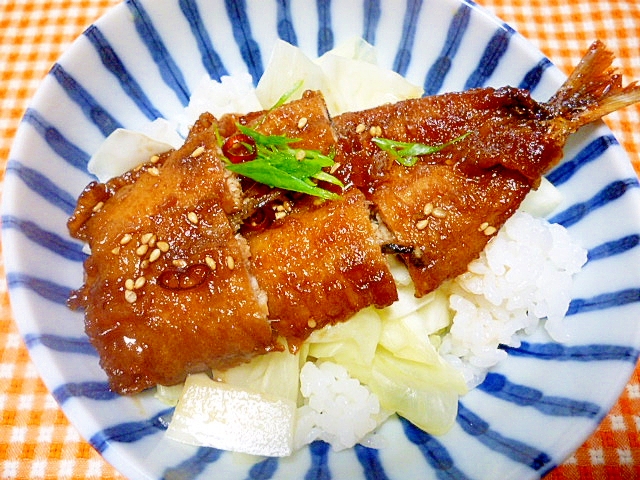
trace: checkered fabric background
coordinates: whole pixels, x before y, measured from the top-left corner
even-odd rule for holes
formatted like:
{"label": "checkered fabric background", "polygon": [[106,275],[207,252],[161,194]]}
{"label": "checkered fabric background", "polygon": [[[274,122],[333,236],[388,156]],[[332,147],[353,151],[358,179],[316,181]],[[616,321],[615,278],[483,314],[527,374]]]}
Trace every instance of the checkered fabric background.
{"label": "checkered fabric background", "polygon": [[[14,324],[8,301],[5,277],[0,269],[0,478],[92,478],[113,479],[122,477],[94,451],[68,422],[40,380]],[[114,0],[0,0],[0,175],[3,175],[12,140],[28,102],[51,65],[74,39],[91,23],[118,2]],[[593,39],[602,39],[618,56],[617,64],[627,80],[640,78],[640,1],[634,0],[478,0],[482,5],[517,29],[564,71],[568,73]],[[640,479],[640,370],[637,369],[618,402],[596,432],[570,458],[547,477],[554,480],[583,479]],[[636,170],[640,173],[640,107],[636,106],[608,116],[607,122],[627,151]]]}

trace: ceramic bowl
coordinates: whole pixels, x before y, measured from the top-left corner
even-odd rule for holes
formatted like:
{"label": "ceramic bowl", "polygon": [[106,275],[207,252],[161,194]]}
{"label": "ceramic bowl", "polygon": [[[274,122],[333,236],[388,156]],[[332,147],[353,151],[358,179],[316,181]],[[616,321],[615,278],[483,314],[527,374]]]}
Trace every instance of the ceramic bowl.
{"label": "ceramic bowl", "polygon": [[444,436],[432,436],[395,417],[381,428],[389,445],[377,451],[360,446],[337,453],[319,441],[288,458],[248,458],[220,450],[187,446],[165,439],[164,432],[172,411],[147,392],[132,398],[111,393],[97,357],[84,332],[82,312],[71,312],[65,304],[70,291],[82,284],[82,245],[68,237],[66,222],[82,189],[93,179],[86,169],[87,161],[109,133],[118,127],[139,128],[155,118],[179,116],[200,78],[247,72],[258,82],[277,38],[285,39],[315,58],[355,34],[376,45],[379,63],[398,72],[432,94],[481,86],[513,85],[529,89],[537,100],[546,100],[563,81],[563,75],[544,56],[513,29],[470,1],[321,0],[263,1],[233,0],[126,0],[86,30],[61,57],[44,80],[21,123],[8,164],[4,187],[2,242],[11,301],[17,323],[40,374],[70,420],[105,459],[130,478],[320,479],[393,478],[520,479],[539,478],[559,464],[587,439],[618,398],[634,369],[640,343],[640,195],[637,178],[622,148],[602,122],[584,128],[567,142],[564,162],[547,176],[562,192],[564,200],[550,219],[563,225],[589,252],[588,263],[576,278],[566,323],[572,340],[559,345],[538,334],[525,338],[520,348],[506,348],[509,357],[489,374],[485,382],[460,400],[456,425]]}

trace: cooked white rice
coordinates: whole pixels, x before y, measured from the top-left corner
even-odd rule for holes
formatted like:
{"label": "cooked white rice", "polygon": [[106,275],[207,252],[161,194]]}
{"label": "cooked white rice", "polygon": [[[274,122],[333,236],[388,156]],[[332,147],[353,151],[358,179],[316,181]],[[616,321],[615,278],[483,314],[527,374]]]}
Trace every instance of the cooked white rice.
{"label": "cooked white rice", "polygon": [[[299,407],[296,417],[297,422],[294,443],[294,450],[316,440],[322,440],[330,444],[335,451],[351,448],[358,443],[366,443],[365,439],[388,415],[381,410],[378,398],[356,379],[350,377],[345,368],[332,362],[325,362],[318,364],[308,362],[301,368],[300,379],[301,392],[304,399],[304,405]],[[373,438],[368,438],[368,446],[378,446]]]}
{"label": "cooked white rice", "polygon": [[450,307],[454,314],[453,321],[449,331],[443,337],[439,353],[463,373],[470,389],[481,383],[489,369],[505,357],[506,353],[498,348],[500,344],[515,346],[520,346],[520,333],[529,334],[542,323],[548,334],[556,341],[566,341],[567,336],[562,324],[571,298],[572,276],[579,271],[586,261],[586,251],[572,240],[564,227],[518,211],[489,243],[478,259],[470,264],[467,272],[453,281],[451,286]]}

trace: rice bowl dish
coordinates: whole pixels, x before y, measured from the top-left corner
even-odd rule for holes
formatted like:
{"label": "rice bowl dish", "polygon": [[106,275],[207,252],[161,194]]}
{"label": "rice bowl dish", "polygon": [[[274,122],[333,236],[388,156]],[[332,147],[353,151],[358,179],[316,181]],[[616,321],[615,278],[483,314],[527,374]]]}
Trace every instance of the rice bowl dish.
{"label": "rice bowl dish", "polygon": [[[453,332],[449,332],[438,339],[434,337],[433,340],[442,355],[448,360],[450,365],[457,365],[462,370],[466,387],[473,387],[482,381],[487,372],[487,368],[490,368],[504,357],[508,357],[506,366],[493,369],[489,378],[490,382],[486,384],[488,388],[496,378],[505,375],[516,383],[528,384],[531,388],[551,393],[543,383],[547,380],[533,378],[531,374],[527,373],[522,376],[518,374],[514,377],[513,365],[508,361],[512,360],[510,353],[515,351],[530,352],[536,352],[536,345],[543,345],[550,343],[547,334],[536,328],[540,321],[539,318],[549,317],[545,325],[549,334],[556,340],[563,342],[559,344],[564,346],[558,350],[571,355],[573,347],[585,342],[588,336],[586,331],[576,334],[574,323],[576,312],[576,303],[571,307],[568,325],[555,322],[551,319],[558,318],[554,311],[561,310],[563,305],[568,305],[572,298],[586,298],[591,295],[594,299],[599,289],[590,287],[585,290],[583,281],[579,280],[583,272],[577,276],[577,288],[572,295],[568,296],[562,294],[556,303],[561,306],[554,310],[558,305],[546,305],[542,302],[536,305],[535,310],[536,315],[532,316],[523,315],[525,301],[530,301],[532,293],[532,285],[527,285],[526,280],[531,277],[522,273],[517,274],[514,269],[509,275],[509,281],[513,287],[513,280],[523,280],[519,285],[522,296],[517,299],[522,299],[522,304],[514,299],[504,305],[505,309],[498,314],[495,313],[495,305],[501,304],[501,300],[508,296],[499,290],[500,279],[488,271],[493,267],[498,272],[507,273],[504,267],[510,260],[498,258],[493,254],[488,252],[485,258],[470,267],[474,276],[468,275],[464,278],[459,279],[447,286],[453,294],[450,298],[459,322],[464,323],[465,317],[481,318],[486,324],[491,322],[488,311],[492,310],[496,316],[507,321],[511,325],[503,331],[493,332],[491,340],[496,346],[489,349],[485,348],[488,343],[484,344],[482,342],[474,348],[469,348],[469,342],[474,340],[467,338],[456,338],[457,332],[452,328]],[[597,241],[580,242],[583,246],[577,247],[573,242],[561,243],[567,240],[562,234],[547,226],[539,224],[539,219],[532,218],[526,214],[519,215],[513,219],[517,220],[508,235],[512,239],[518,236],[517,224],[529,224],[525,228],[539,228],[545,231],[543,235],[545,241],[542,246],[548,248],[546,253],[544,249],[538,250],[539,245],[518,246],[517,248],[527,248],[551,259],[555,262],[554,267],[558,269],[554,273],[550,267],[547,271],[554,279],[561,283],[567,282],[567,279],[581,267],[587,257],[586,249],[592,249],[599,245]],[[122,427],[115,428],[115,422],[111,422],[111,426],[100,429],[93,427],[93,433],[88,433],[88,437],[92,438],[92,443],[109,459],[118,465],[122,465],[119,459],[122,452],[136,444],[135,440],[131,443],[122,443],[118,439],[123,437],[115,433],[127,431],[127,426],[141,421],[138,425],[145,424],[147,418],[150,425],[158,421],[160,425],[167,425],[170,410],[163,406],[150,395],[143,395],[139,400],[145,413],[142,418],[136,417],[128,407],[118,408],[123,414],[126,421],[122,422]],[[402,475],[412,471],[412,466],[404,467],[396,466],[394,461],[392,468],[389,459],[394,456],[398,447],[391,445],[382,448],[373,453],[366,449],[358,447],[340,452],[340,456],[336,457],[324,450],[321,443],[317,443],[302,451],[311,453],[311,458],[319,459],[350,458],[343,465],[331,463],[331,471],[338,476],[344,467],[349,472],[357,472],[361,467],[362,463],[354,457],[355,453],[382,463],[389,471],[393,471],[395,475]],[[477,390],[462,400],[461,408],[452,431],[441,438],[437,437],[433,441],[437,444],[446,445],[446,450],[454,454],[458,468],[464,471],[470,471],[466,461],[459,456],[450,439],[458,439],[465,438],[465,422],[473,418],[472,412],[488,419],[493,418],[482,406],[480,399],[485,397],[488,389],[480,389],[481,394]],[[247,469],[241,463],[231,461],[229,456],[222,454],[217,454],[207,460],[202,456],[200,461],[196,460],[198,457],[194,450],[184,449],[179,448],[176,454],[172,456],[166,455],[167,463],[161,462],[152,469],[165,472],[173,468],[180,470],[179,466],[182,460],[178,460],[176,456],[186,454],[183,460],[191,464],[194,460],[206,469],[216,470],[220,467],[224,471],[241,471]],[[412,428],[402,421],[394,421],[387,424],[379,430],[382,437],[394,439],[399,435],[404,438],[403,432],[410,433],[413,439],[418,439],[419,435]],[[562,214],[567,206],[581,198],[577,191],[560,186],[563,196],[557,205],[556,214],[551,215],[559,219],[563,218]],[[279,473],[295,471],[307,471],[308,465],[305,456],[277,463]],[[174,448],[172,443],[168,446],[161,441],[153,446],[147,441],[158,437],[154,434],[157,427],[151,427],[148,435],[143,435],[145,448],[148,455],[152,451],[165,453]],[[568,158],[574,157],[584,139],[592,135],[598,136],[601,127],[595,127],[576,138],[568,147]],[[614,346],[625,343],[625,336],[617,337],[615,332],[608,332],[604,334],[599,333],[597,344]],[[512,472],[513,467],[522,475],[528,475],[531,471],[531,467],[527,464],[521,467],[514,467],[509,460],[506,466],[498,462],[493,472]],[[81,413],[83,418],[88,418],[86,409],[75,410],[76,405],[82,404],[86,401],[72,396],[63,402],[68,406],[73,405],[75,411]],[[518,445],[518,441],[526,442],[526,438],[522,437],[518,433],[510,435],[491,420],[491,424],[515,441],[514,448]],[[14,286],[12,294],[13,298],[24,298],[28,298],[31,294],[25,291],[14,282]],[[5,224],[5,234],[8,238],[7,245],[12,246],[12,239],[20,232]],[[35,350],[31,352],[38,356],[47,351],[40,340],[32,340]],[[410,457],[409,464],[414,465],[418,464],[422,465],[424,461],[417,450]],[[95,364],[87,372],[84,376],[87,381],[93,376],[101,378],[99,370]],[[591,428],[593,416],[586,415],[582,417],[587,420],[581,422],[580,430]],[[545,457],[539,457],[543,458],[542,467],[535,467],[532,471],[539,471],[549,467],[554,463]],[[632,321],[623,315],[620,332],[634,325]],[[525,340],[524,344],[520,343],[523,337],[514,333],[522,330],[527,334],[536,330],[534,334]],[[384,443],[394,443],[381,441],[377,443],[380,438],[371,438],[369,446],[374,447],[380,446]],[[15,262],[7,261],[8,271],[15,271],[20,270]],[[469,458],[478,458],[478,450],[474,447],[468,452]],[[549,451],[549,445],[546,440],[540,443],[540,451]],[[81,181],[77,182],[71,191],[76,191],[88,176],[83,174]],[[525,269],[542,266],[540,261],[536,261],[530,265],[521,265]],[[137,121],[126,125],[140,129],[145,122]],[[570,233],[576,230],[580,232],[577,237],[582,240],[584,236],[580,227],[576,228],[569,228]],[[593,397],[589,399],[585,398],[585,402],[590,402],[596,406],[599,402],[598,398]],[[100,408],[107,405],[101,403],[95,400],[86,400],[91,404],[95,404]],[[114,405],[126,405],[126,400],[113,399]],[[472,297],[475,305],[471,306],[464,298],[465,296]],[[192,85],[196,85],[195,77],[201,78],[200,75],[191,75],[190,80]],[[504,248],[509,239],[498,236]],[[387,51],[382,51],[381,56],[386,63],[388,55]],[[73,65],[62,62],[71,73],[73,70]],[[566,395],[584,398],[584,396],[576,392]],[[90,150],[95,151],[98,142],[91,140],[93,144]],[[624,172],[626,167],[618,167],[615,173]],[[402,275],[398,274],[395,279],[399,284],[402,280]],[[47,338],[37,336],[33,330],[30,338]],[[174,116],[180,114],[178,108],[173,108]],[[541,286],[546,287],[551,283],[547,281],[543,281]],[[587,312],[583,313],[589,318],[596,314]],[[592,408],[588,411],[602,411],[599,407]],[[54,352],[46,354],[55,357],[59,354]],[[81,375],[76,383],[81,384],[83,380]],[[11,198],[12,188],[9,184],[8,189]],[[372,413],[376,410],[374,404],[370,409]],[[469,328],[464,328],[464,333],[470,333]],[[615,398],[614,394],[609,394],[607,398]],[[262,465],[274,465],[274,463],[266,462]],[[552,240],[561,242],[554,246]],[[16,158],[22,158],[19,150]],[[587,340],[586,343],[594,343],[594,340]],[[130,467],[125,466],[121,467],[126,471]],[[586,269],[593,268],[588,263]],[[429,441],[427,437],[423,437],[423,441]],[[41,218],[36,220],[38,223],[42,222]],[[71,335],[80,337],[79,333]],[[75,275],[79,279],[77,269]],[[64,357],[68,354],[59,353]],[[572,233],[571,238],[577,238]],[[558,260],[567,261],[564,264]],[[480,299],[480,293],[485,293]],[[534,358],[536,353],[530,353]],[[79,415],[79,413],[72,414],[70,416]],[[615,392],[615,385],[611,391]],[[532,440],[535,444],[539,440]],[[557,373],[561,376],[566,373]],[[504,345],[498,349],[499,344]],[[59,307],[54,307],[57,312]],[[165,427],[160,427],[161,432]],[[531,239],[525,237],[525,241]],[[591,324],[587,318],[587,324]],[[612,353],[617,349],[611,349]],[[56,389],[55,383],[52,389]],[[64,390],[56,390],[60,393]],[[194,452],[192,455],[186,452]],[[30,328],[26,327],[28,333]],[[624,237],[624,232],[620,233]],[[631,304],[629,308],[634,308]],[[39,326],[38,331],[42,331]],[[137,460],[133,460],[134,465]],[[130,470],[130,475],[134,476]],[[25,326],[20,327],[24,330]],[[554,293],[558,291],[553,289]],[[503,348],[507,346],[512,348]],[[483,287],[487,287],[486,291]]]}
{"label": "rice bowl dish", "polygon": [[[326,441],[338,452],[369,439],[385,419],[396,412],[431,434],[445,434],[456,417],[458,397],[483,382],[488,370],[507,356],[501,346],[520,347],[519,334],[533,333],[541,321],[554,341],[568,340],[561,323],[571,298],[572,278],[586,261],[587,252],[572,241],[564,227],[530,215],[525,209],[544,215],[550,213],[562,197],[544,178],[542,186],[529,194],[521,209],[498,230],[487,223],[478,227],[487,238],[495,235],[467,271],[424,297],[418,297],[409,272],[397,258],[388,257],[401,301],[388,307],[363,309],[344,323],[331,324],[313,332],[305,343],[291,351],[293,358],[283,353],[269,353],[256,359],[227,371],[212,367],[213,382],[198,374],[198,380],[187,379],[182,395],[177,393],[181,386],[159,386],[158,398],[177,408],[167,430],[167,437],[185,443],[265,456],[285,456],[318,439]],[[297,48],[283,42],[277,43],[262,79],[254,90],[249,77],[223,77],[220,82],[202,79],[182,116],[156,120],[139,132],[116,129],[88,162],[88,170],[105,183],[129,170],[139,171],[150,158],[156,172],[163,151],[180,147],[181,139],[208,112],[224,119],[224,115],[252,115],[252,111],[278,112],[275,107],[301,94],[283,83],[278,71],[296,72],[288,80],[298,87],[317,84],[333,117],[360,107],[375,108],[377,103],[421,96],[422,91],[393,72],[377,67],[375,47],[355,37],[314,61]],[[124,294],[131,294],[133,304],[144,284],[131,281]],[[377,236],[394,237],[376,221]],[[276,220],[288,213],[279,203],[275,212]],[[374,79],[367,93],[360,78]],[[265,427],[259,417],[272,417],[272,427]],[[268,432],[277,426],[282,427],[270,439]],[[350,92],[358,90],[357,100],[351,100]],[[103,200],[92,208],[102,210]],[[261,281],[253,277],[254,290]],[[247,412],[229,417],[227,412]],[[131,343],[136,334],[127,332]],[[251,410],[261,412],[258,416],[247,413]],[[232,190],[241,193],[240,184]],[[120,253],[123,237],[116,249]]]}

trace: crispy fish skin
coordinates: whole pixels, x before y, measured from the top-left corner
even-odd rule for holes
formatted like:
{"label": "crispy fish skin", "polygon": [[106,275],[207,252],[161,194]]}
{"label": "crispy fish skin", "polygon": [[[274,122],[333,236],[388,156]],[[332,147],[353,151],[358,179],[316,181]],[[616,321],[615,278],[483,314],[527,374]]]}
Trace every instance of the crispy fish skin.
{"label": "crispy fish skin", "polygon": [[[409,248],[411,253],[401,255],[411,274],[416,290],[416,296],[422,296],[438,287],[444,281],[463,273],[469,264],[482,250],[491,236],[514,212],[540,176],[534,173],[558,161],[562,153],[562,145],[546,134],[548,128],[543,122],[529,121],[529,111],[534,117],[545,115],[544,109],[536,105],[525,92],[510,88],[497,89],[480,89],[406,101],[365,111],[343,114],[333,120],[338,139],[337,160],[341,166],[336,175],[346,183],[363,190],[395,237],[395,242]],[[466,138],[440,151],[424,157],[414,166],[406,167],[399,164],[372,141],[377,137],[412,143],[439,145],[466,134]]]}
{"label": "crispy fish skin", "polygon": [[[239,220],[254,208],[252,195],[239,196],[233,174],[224,168],[217,143],[218,121],[206,113],[195,125],[182,149],[162,155],[155,163],[146,164],[104,184],[93,183],[85,190],[69,223],[70,234],[89,243],[92,253],[85,263],[85,284],[71,299],[72,306],[85,309],[85,329],[101,358],[101,365],[108,374],[112,390],[125,394],[135,393],[156,384],[171,385],[183,380],[186,374],[212,368],[221,371],[250,358],[281,347],[275,334],[285,335],[291,348],[300,343],[314,328],[346,319],[368,305],[386,306],[398,299],[396,289],[370,221],[368,204],[357,190],[348,193],[345,200],[317,206],[308,198],[294,204],[294,212],[284,221],[285,225],[303,225],[304,234],[295,248],[271,250],[276,234],[266,236],[265,253],[252,259],[249,272],[249,246],[244,238],[236,234]],[[321,94],[307,91],[301,99],[269,112],[225,119],[224,132],[236,133],[236,121],[250,123],[263,134],[300,138],[295,147],[330,152],[335,144],[332,128]],[[255,266],[266,258],[273,263],[280,253],[288,257],[288,262],[281,262],[290,278],[298,278],[286,298],[295,304],[292,309],[281,297],[283,287]],[[306,289],[302,285],[322,277],[322,282]],[[280,199],[279,193],[267,192],[268,200]],[[260,191],[250,184],[249,190],[261,200]],[[264,293],[273,293],[269,310]],[[167,245],[155,258],[151,256],[163,243]],[[317,259],[320,252],[326,255],[324,262]],[[303,310],[314,314],[296,317]],[[272,323],[284,326],[273,330]],[[304,298],[300,292],[316,296]]]}
{"label": "crispy fish skin", "polygon": [[[180,150],[166,154],[158,163],[127,174],[105,185],[96,184],[81,197],[76,214],[70,221],[72,235],[89,242],[91,253],[85,263],[86,276],[84,285],[71,299],[73,306],[85,309],[85,330],[100,355],[101,365],[108,375],[112,390],[122,394],[135,393],[157,384],[168,385],[180,382],[189,373],[214,368],[224,369],[240,363],[254,356],[280,347],[275,341],[267,314],[266,303],[257,295],[246,265],[247,248],[243,240],[236,237],[225,210],[234,211],[237,207],[211,131],[216,126],[213,117],[204,114],[195,126],[185,144]],[[100,208],[94,209],[96,193],[102,203]]]}
{"label": "crispy fish skin", "polygon": [[[470,261],[477,257],[491,237],[513,213],[530,190],[538,186],[541,176],[560,161],[567,137],[581,127],[611,112],[640,100],[640,88],[634,84],[623,89],[620,78],[611,68],[612,54],[599,42],[595,42],[575,71],[552,99],[545,103],[538,103],[525,91],[510,87],[477,89],[405,101],[368,110],[340,115],[333,120],[338,140],[336,160],[341,166],[336,175],[348,185],[362,189],[376,206],[382,218],[396,237],[395,242],[411,252],[401,255],[408,267],[416,288],[416,296],[421,296],[435,289],[444,281],[463,273]],[[399,165],[373,142],[374,136],[403,142],[439,145],[466,134],[464,139],[436,153],[425,156],[412,168]]]}
{"label": "crispy fish skin", "polygon": [[289,345],[298,346],[313,330],[348,319],[361,309],[371,305],[382,308],[398,300],[397,290],[370,219],[369,206],[363,194],[356,189],[351,189],[338,201],[318,201],[309,198],[297,205],[291,213],[275,222],[272,227],[247,238],[251,251],[251,269],[262,289],[267,293],[270,316],[275,330],[287,339]]}

